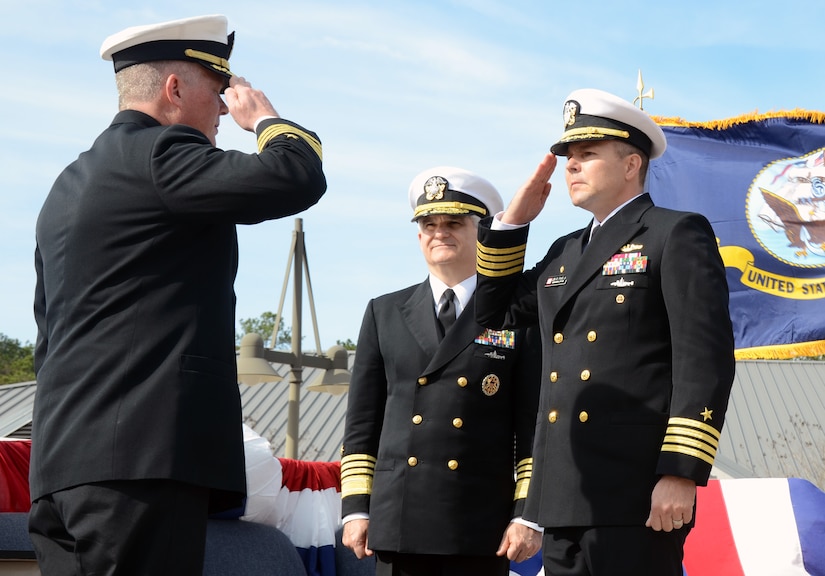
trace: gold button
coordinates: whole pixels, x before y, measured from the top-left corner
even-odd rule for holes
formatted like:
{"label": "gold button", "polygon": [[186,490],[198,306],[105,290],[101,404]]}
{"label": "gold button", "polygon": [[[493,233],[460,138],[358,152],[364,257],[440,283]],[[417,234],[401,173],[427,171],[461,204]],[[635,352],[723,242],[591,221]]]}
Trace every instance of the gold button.
{"label": "gold button", "polygon": [[581,379],[582,381],[586,381],[590,379],[591,375],[590,370],[586,369],[581,372]]}
{"label": "gold button", "polygon": [[625,296],[622,294],[618,294],[616,297],[616,302],[619,304],[621,304],[625,302]]}
{"label": "gold button", "polygon": [[457,384],[462,387],[466,387],[468,383],[468,382],[467,378],[462,376],[457,379]]}
{"label": "gold button", "polygon": [[579,415],[579,419],[581,423],[587,422],[587,421],[589,417],[588,413],[586,411],[582,411]]}
{"label": "gold button", "polygon": [[420,415],[416,415],[412,418],[412,422],[417,425],[422,423],[421,422],[423,421],[423,417]]}
{"label": "gold button", "polygon": [[587,335],[587,339],[589,342],[593,342],[597,339],[597,335],[596,331],[589,331]]}
{"label": "gold button", "polygon": [[565,269],[565,266],[562,265],[560,268],[560,273],[564,273]]}
{"label": "gold button", "polygon": [[555,334],[554,335],[554,342],[557,344],[563,343],[564,337],[562,333],[557,333]]}
{"label": "gold button", "polygon": [[450,470],[455,470],[457,469],[459,464],[458,464],[457,460],[451,460],[449,461],[448,461],[447,465]]}
{"label": "gold button", "polygon": [[420,377],[418,380],[418,384],[421,385],[426,385],[427,383],[428,382],[426,377]]}
{"label": "gold button", "polygon": [[557,421],[557,417],[558,417],[557,411],[554,410],[549,413],[548,418],[548,419],[550,423],[554,423]]}
{"label": "gold button", "polygon": [[554,371],[550,373],[550,378],[551,382],[556,382],[558,379],[558,373],[555,371]]}
{"label": "gold button", "polygon": [[453,426],[456,428],[461,428],[463,425],[463,420],[460,418],[455,418],[452,422]]}
{"label": "gold button", "polygon": [[418,462],[416,457],[409,457],[408,460],[408,464],[410,467],[414,467],[416,466]]}

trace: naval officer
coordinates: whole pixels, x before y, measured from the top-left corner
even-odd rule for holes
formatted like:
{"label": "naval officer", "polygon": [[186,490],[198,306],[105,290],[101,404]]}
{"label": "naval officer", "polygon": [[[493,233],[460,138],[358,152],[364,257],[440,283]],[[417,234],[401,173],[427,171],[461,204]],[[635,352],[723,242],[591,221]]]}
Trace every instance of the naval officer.
{"label": "naval officer", "polygon": [[[114,64],[120,111],[90,148],[58,176],[37,218],[35,315],[38,331],[35,354],[37,381],[32,433],[30,533],[42,575],[201,575],[208,513],[240,506],[245,492],[244,456],[234,348],[234,279],[237,267],[236,226],[298,213],[315,204],[326,190],[319,139],[310,131],[280,117],[265,95],[231,72],[228,63],[235,33],[227,34],[227,18],[216,14],[129,28],[104,40],[100,55]],[[249,154],[215,147],[220,116],[229,113],[239,126],[257,135],[258,154]]]}
{"label": "naval officer", "polygon": [[[571,93],[563,107],[564,134],[503,212],[479,226],[477,316],[481,324],[498,329],[540,324],[543,347],[542,388],[536,434],[535,469],[524,517],[545,527],[542,550],[547,575],[681,575],[682,546],[693,523],[696,485],[706,484],[715,457],[734,372],[733,341],[725,271],[710,223],[701,215],[657,208],[643,189],[649,160],[662,154],[667,144],[662,130],[647,114],[614,95],[588,88]],[[572,203],[593,214],[589,226],[556,239],[541,262],[523,273],[528,224],[539,214],[547,198],[557,155],[567,157],[565,177]]]}
{"label": "naval officer", "polygon": [[360,557],[376,553],[378,576],[507,576],[509,560],[522,561],[537,553],[541,533],[520,518],[530,483],[532,463],[531,453],[538,392],[537,334],[521,330],[486,330],[474,320],[476,237],[478,220],[504,207],[498,192],[488,181],[466,170],[443,166],[426,170],[414,178],[408,192],[420,246],[429,274],[425,282],[370,300],[363,318],[349,393],[342,462],[343,542]]}

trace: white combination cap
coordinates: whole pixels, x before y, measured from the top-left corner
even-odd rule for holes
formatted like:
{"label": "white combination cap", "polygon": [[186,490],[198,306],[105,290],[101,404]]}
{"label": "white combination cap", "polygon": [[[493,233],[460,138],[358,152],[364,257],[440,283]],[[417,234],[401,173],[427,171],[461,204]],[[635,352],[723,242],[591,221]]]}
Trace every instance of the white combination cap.
{"label": "white combination cap", "polygon": [[566,99],[563,110],[564,132],[558,142],[551,146],[551,152],[560,156],[566,156],[568,144],[576,142],[612,139],[623,140],[639,148],[651,159],[661,156],[666,148],[666,138],[661,128],[647,113],[628,102],[610,93],[595,89],[581,89],[573,92]]}
{"label": "white combination cap", "polygon": [[483,217],[495,214],[503,210],[503,200],[494,186],[487,180],[469,171],[459,168],[447,166],[439,166],[421,172],[413,180],[409,188],[409,201],[414,213],[412,221],[431,214],[474,214]]}
{"label": "white combination cap", "polygon": [[105,39],[100,49],[101,58],[113,61],[115,73],[129,66],[149,61],[176,60],[190,61],[203,65],[208,69],[228,78],[232,76],[228,62],[234,42],[234,33],[227,34],[227,18],[222,15],[205,15],[154,24],[130,27]]}

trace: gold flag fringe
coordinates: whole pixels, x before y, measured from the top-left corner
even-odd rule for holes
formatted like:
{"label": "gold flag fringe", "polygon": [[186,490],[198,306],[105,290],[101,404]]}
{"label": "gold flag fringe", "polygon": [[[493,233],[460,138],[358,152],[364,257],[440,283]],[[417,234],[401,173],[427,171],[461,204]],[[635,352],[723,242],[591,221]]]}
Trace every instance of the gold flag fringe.
{"label": "gold flag fringe", "polygon": [[785,118],[793,120],[802,120],[818,124],[825,123],[825,112],[813,111],[798,108],[790,110],[761,113],[755,112],[726,119],[703,122],[690,122],[678,117],[651,116],[653,120],[661,126],[699,128],[715,130],[723,130],[741,124],[773,118]]}
{"label": "gold flag fringe", "polygon": [[825,340],[792,344],[756,347],[735,349],[735,360],[770,359],[787,359],[811,357],[819,356],[825,354]]}

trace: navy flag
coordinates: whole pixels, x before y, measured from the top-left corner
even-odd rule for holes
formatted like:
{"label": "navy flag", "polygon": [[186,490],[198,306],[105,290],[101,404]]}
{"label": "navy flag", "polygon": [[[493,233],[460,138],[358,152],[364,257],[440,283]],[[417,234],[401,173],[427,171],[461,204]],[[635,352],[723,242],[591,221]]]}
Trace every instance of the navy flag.
{"label": "navy flag", "polygon": [[700,123],[685,122],[679,119],[655,118],[666,134],[668,147],[663,156],[651,162],[647,186],[656,205],[702,213],[712,223],[726,268],[730,292],[730,313],[734,328],[737,359],[779,359],[825,354],[825,113],[795,110]]}

